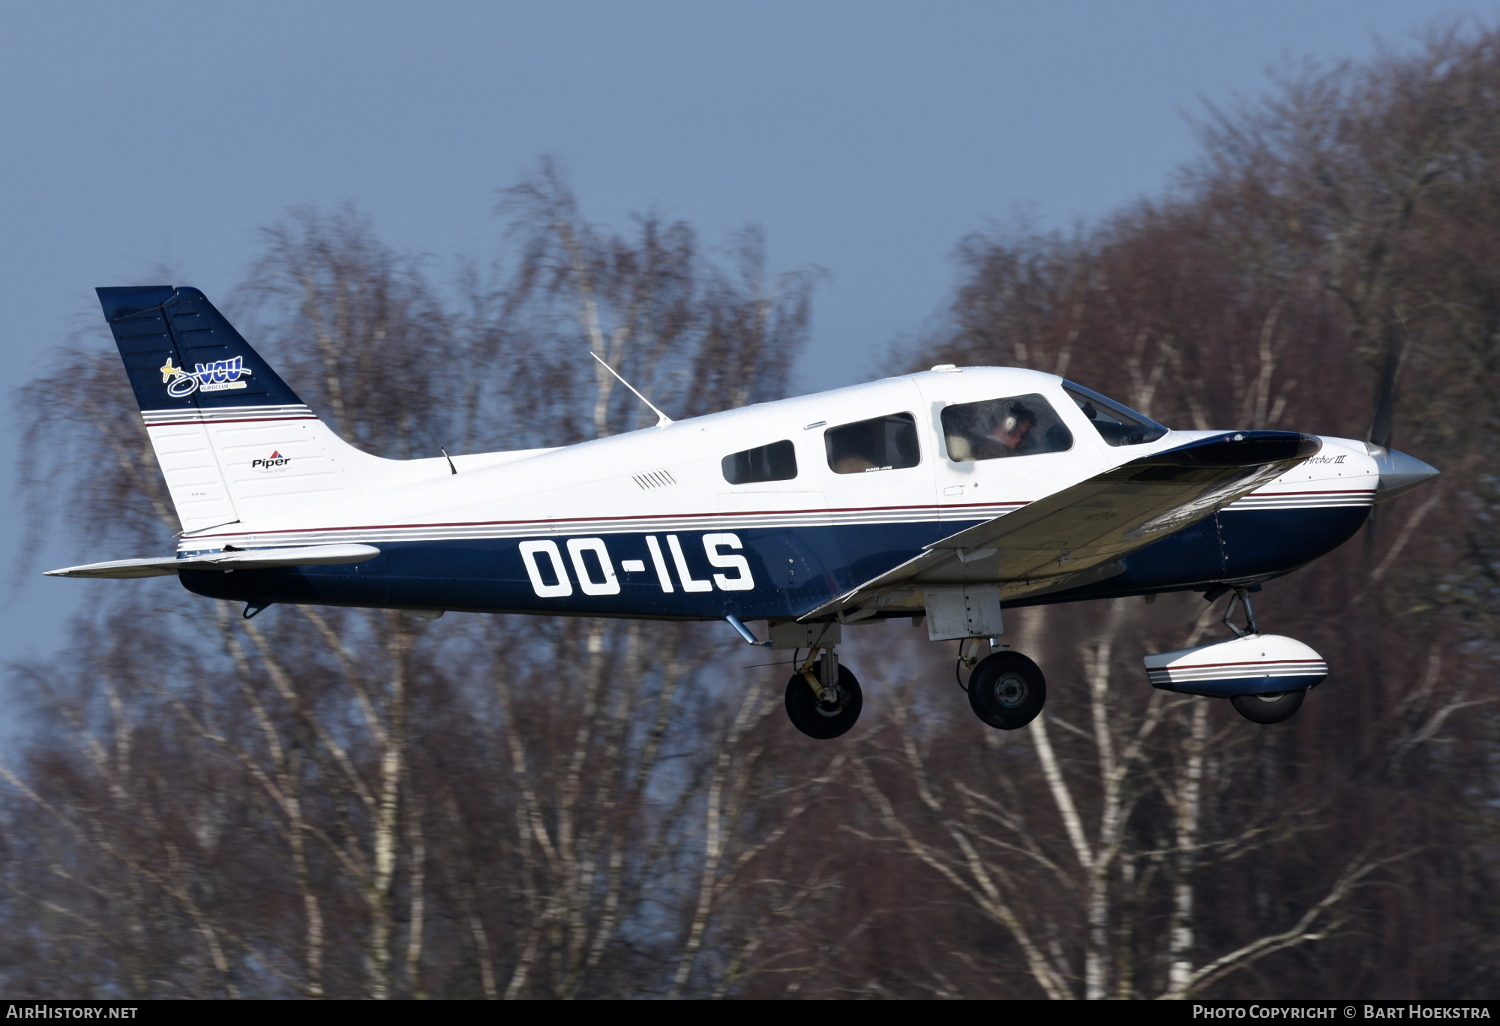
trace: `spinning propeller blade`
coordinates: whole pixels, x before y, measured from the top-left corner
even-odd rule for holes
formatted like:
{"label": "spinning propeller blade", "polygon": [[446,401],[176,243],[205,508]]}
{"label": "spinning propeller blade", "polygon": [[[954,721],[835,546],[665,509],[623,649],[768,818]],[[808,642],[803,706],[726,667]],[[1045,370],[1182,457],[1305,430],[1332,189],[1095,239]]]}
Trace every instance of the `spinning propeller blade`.
{"label": "spinning propeller blade", "polygon": [[[1365,435],[1365,441],[1378,449],[1391,450],[1391,433],[1395,427],[1395,409],[1397,405],[1397,379],[1401,374],[1401,366],[1406,360],[1406,328],[1399,318],[1393,318],[1386,326],[1386,354],[1380,365],[1380,381],[1376,385],[1376,412],[1370,420],[1370,434]],[[1365,521],[1365,558],[1373,559],[1376,554],[1376,504],[1370,506],[1370,514]]]}
{"label": "spinning propeller blade", "polygon": [[[1385,349],[1375,397],[1375,405],[1367,440],[1371,455],[1375,457],[1381,468],[1381,490],[1389,496],[1412,487],[1436,473],[1434,469],[1422,462],[1391,449],[1398,378],[1410,348],[1410,337],[1400,316],[1393,310],[1391,319],[1387,324]],[[1367,559],[1373,556],[1377,503],[1372,504],[1368,518],[1365,542]]]}
{"label": "spinning propeller blade", "polygon": [[1376,395],[1374,412],[1367,439],[1370,444],[1383,449],[1389,449],[1392,437],[1396,384],[1409,348],[1409,337],[1402,322],[1397,318],[1388,325],[1385,351]]}

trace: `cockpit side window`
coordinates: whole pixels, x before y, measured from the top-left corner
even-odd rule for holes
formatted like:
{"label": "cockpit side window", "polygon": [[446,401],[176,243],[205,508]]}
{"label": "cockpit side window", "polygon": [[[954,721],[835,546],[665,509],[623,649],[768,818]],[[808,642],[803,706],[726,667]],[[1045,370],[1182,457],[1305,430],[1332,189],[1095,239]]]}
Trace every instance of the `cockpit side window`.
{"label": "cockpit side window", "polygon": [[956,463],[1065,451],[1072,447],[1073,437],[1046,399],[1038,393],[951,406],[942,409],[941,418],[949,459]]}
{"label": "cockpit side window", "polygon": [[735,485],[795,479],[798,473],[794,446],[790,440],[783,440],[728,455],[722,459],[721,466],[724,479],[730,484]]}
{"label": "cockpit side window", "polygon": [[1145,416],[1099,394],[1069,381],[1065,381],[1063,387],[1106,442],[1113,447],[1140,444],[1157,440],[1167,433],[1167,428]]}
{"label": "cockpit side window", "polygon": [[829,468],[839,474],[851,474],[916,467],[920,461],[920,452],[914,415],[910,413],[898,413],[826,429],[824,436]]}

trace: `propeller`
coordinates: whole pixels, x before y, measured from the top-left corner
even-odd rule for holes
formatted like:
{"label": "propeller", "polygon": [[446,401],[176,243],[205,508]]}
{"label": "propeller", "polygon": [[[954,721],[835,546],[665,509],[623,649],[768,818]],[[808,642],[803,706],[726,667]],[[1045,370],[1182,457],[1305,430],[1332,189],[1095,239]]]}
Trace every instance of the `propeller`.
{"label": "propeller", "polygon": [[1387,324],[1386,343],[1376,395],[1374,413],[1366,441],[1374,447],[1389,450],[1392,437],[1396,384],[1409,349],[1409,337],[1399,316]]}
{"label": "propeller", "polygon": [[[1393,431],[1396,384],[1407,353],[1409,337],[1399,316],[1392,311],[1394,317],[1387,323],[1383,358],[1375,396],[1374,410],[1366,441],[1370,454],[1379,461],[1389,454]],[[1365,537],[1366,560],[1373,560],[1378,503],[1372,503],[1367,519]]]}
{"label": "propeller", "polygon": [[1373,554],[1377,504],[1414,488],[1438,474],[1437,469],[1416,458],[1391,448],[1397,384],[1400,373],[1410,349],[1410,337],[1403,322],[1393,310],[1393,320],[1388,324],[1385,351],[1376,394],[1375,409],[1366,443],[1367,451],[1377,464],[1379,476],[1376,496],[1368,517],[1369,529],[1366,533],[1366,556]]}

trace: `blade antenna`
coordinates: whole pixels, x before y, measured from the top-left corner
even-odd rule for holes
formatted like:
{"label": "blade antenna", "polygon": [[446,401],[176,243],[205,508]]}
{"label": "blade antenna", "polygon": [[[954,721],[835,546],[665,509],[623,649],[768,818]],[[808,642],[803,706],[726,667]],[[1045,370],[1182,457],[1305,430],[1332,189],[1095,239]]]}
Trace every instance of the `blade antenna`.
{"label": "blade antenna", "polygon": [[590,355],[613,376],[657,415],[658,419],[656,427],[664,427],[674,422],[637,390],[596,353],[590,350]]}

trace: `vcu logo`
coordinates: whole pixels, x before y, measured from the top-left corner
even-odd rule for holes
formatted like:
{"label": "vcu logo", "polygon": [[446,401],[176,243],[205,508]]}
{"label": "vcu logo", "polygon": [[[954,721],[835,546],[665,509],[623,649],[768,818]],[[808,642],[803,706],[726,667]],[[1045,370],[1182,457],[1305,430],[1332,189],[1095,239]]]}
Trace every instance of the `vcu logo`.
{"label": "vcu logo", "polygon": [[251,369],[243,366],[243,356],[197,364],[192,372],[174,365],[170,356],[159,370],[170,396],[181,398],[200,390],[204,392],[245,389],[249,386],[242,378],[253,373]]}

